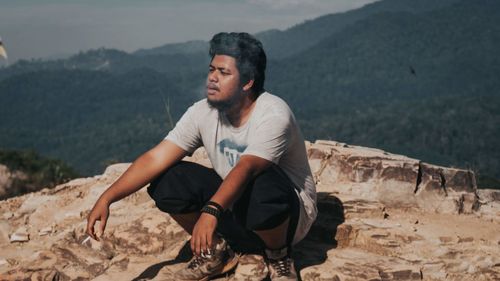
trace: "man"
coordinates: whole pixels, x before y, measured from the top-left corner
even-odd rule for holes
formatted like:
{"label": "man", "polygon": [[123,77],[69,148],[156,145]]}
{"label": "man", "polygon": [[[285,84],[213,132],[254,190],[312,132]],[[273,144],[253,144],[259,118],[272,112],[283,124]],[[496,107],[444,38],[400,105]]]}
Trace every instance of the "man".
{"label": "man", "polygon": [[[175,278],[181,280],[205,280],[228,271],[236,265],[237,261],[228,244],[241,251],[264,250],[271,280],[296,280],[297,276],[290,256],[291,246],[304,238],[317,214],[315,188],[307,158],[304,140],[292,113],[284,101],[264,90],[266,56],[260,42],[247,33],[219,33],[211,39],[209,53],[212,59],[209,66],[206,97],[190,107],[162,142],[138,158],[121,177],[101,195],[88,217],[87,233],[96,240],[94,225],[97,220],[101,220],[100,233],[104,231],[109,212],[110,204],[123,198],[149,183],[148,192],[160,210],[168,213],[192,236],[190,243],[194,256],[186,267],[175,274]],[[194,163],[181,161],[183,157],[192,153],[203,145],[214,168],[210,169]]]}

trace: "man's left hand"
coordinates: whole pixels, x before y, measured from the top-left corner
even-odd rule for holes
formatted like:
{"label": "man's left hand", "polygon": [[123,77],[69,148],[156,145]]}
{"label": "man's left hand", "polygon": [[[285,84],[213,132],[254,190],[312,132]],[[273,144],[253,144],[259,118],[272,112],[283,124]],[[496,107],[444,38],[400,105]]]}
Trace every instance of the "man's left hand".
{"label": "man's left hand", "polygon": [[191,240],[191,249],[194,254],[199,256],[203,253],[208,253],[208,250],[212,248],[213,235],[217,225],[217,219],[212,215],[205,213],[201,213],[199,218],[194,227]]}

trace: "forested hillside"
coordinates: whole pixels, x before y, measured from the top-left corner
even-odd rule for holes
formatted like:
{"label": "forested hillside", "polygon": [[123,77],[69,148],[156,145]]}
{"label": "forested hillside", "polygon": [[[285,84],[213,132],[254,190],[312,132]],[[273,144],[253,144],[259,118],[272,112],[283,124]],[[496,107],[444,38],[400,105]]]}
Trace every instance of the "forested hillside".
{"label": "forested hillside", "polygon": [[[434,163],[472,169],[490,182],[481,181],[481,185],[500,185],[500,83],[496,76],[500,69],[500,2],[493,0],[434,1],[384,0],[347,13],[323,16],[282,31],[272,30],[258,34],[269,54],[267,89],[288,101],[301,124],[307,139],[332,139],[349,143],[381,148]],[[61,158],[84,174],[99,173],[106,164],[118,161],[131,161],[140,153],[158,142],[191,103],[203,97],[203,87],[208,61],[205,41],[194,41],[186,43],[171,44],[130,54],[118,50],[100,49],[83,52],[65,60],[43,61],[21,61],[0,71],[0,148],[33,148],[45,155]]]}
{"label": "forested hillside", "polygon": [[79,176],[74,170],[60,160],[52,159],[40,156],[37,152],[30,150],[24,151],[8,150],[0,149],[0,163],[8,168],[9,171],[15,174],[20,173],[24,176],[18,177],[13,177],[9,185],[4,185],[0,184],[0,200],[30,192],[34,192],[47,187],[53,187],[57,185]]}
{"label": "forested hillside", "polygon": [[83,173],[95,173],[101,171],[104,166],[114,162],[129,161],[160,139],[167,133],[171,126],[184,110],[184,106],[177,106],[177,104],[186,105],[194,101],[193,95],[183,95],[178,86],[165,75],[146,69],[138,69],[121,75],[114,75],[103,71],[61,70],[34,72],[12,77],[0,83],[1,102],[0,107],[1,122],[0,131],[2,146],[14,148],[31,148],[62,159]]}
{"label": "forested hillside", "polygon": [[327,130],[330,138],[358,144],[378,147],[437,163],[471,168],[483,174],[493,173],[498,177],[500,164],[500,149],[496,140],[500,139],[500,82],[497,78],[500,68],[500,28],[496,23],[500,17],[500,1],[464,1],[449,8],[416,15],[404,12],[377,14],[346,28],[324,40],[312,48],[275,64],[270,81],[270,88],[276,92],[286,96],[304,125],[305,134],[313,139],[324,138]]}

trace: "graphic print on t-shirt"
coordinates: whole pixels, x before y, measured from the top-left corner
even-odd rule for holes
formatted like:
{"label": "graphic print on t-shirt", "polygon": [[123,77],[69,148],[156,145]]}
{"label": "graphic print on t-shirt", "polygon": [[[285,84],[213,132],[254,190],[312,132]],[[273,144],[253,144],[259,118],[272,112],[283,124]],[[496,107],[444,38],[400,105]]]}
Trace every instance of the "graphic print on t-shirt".
{"label": "graphic print on t-shirt", "polygon": [[224,155],[224,156],[228,162],[228,164],[232,167],[234,167],[239,160],[240,158],[241,153],[247,148],[247,145],[240,145],[236,143],[231,140],[226,138],[219,142],[217,145],[219,148],[219,152]]}

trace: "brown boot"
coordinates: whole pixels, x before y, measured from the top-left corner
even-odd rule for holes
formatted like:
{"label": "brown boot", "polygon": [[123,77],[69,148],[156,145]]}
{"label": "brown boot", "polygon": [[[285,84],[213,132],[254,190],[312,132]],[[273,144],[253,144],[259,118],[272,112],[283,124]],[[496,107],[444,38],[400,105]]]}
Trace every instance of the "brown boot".
{"label": "brown boot", "polygon": [[238,258],[230,248],[226,241],[220,237],[220,242],[215,245],[214,248],[210,254],[203,254],[200,256],[194,256],[185,267],[174,273],[175,280],[205,281],[215,276],[223,274],[234,268],[238,262]]}
{"label": "brown boot", "polygon": [[270,275],[270,279],[274,281],[293,281],[297,280],[297,274],[295,268],[293,259],[289,256],[288,247],[284,247],[284,248],[276,250],[265,249],[265,251],[267,258],[269,271]]}

